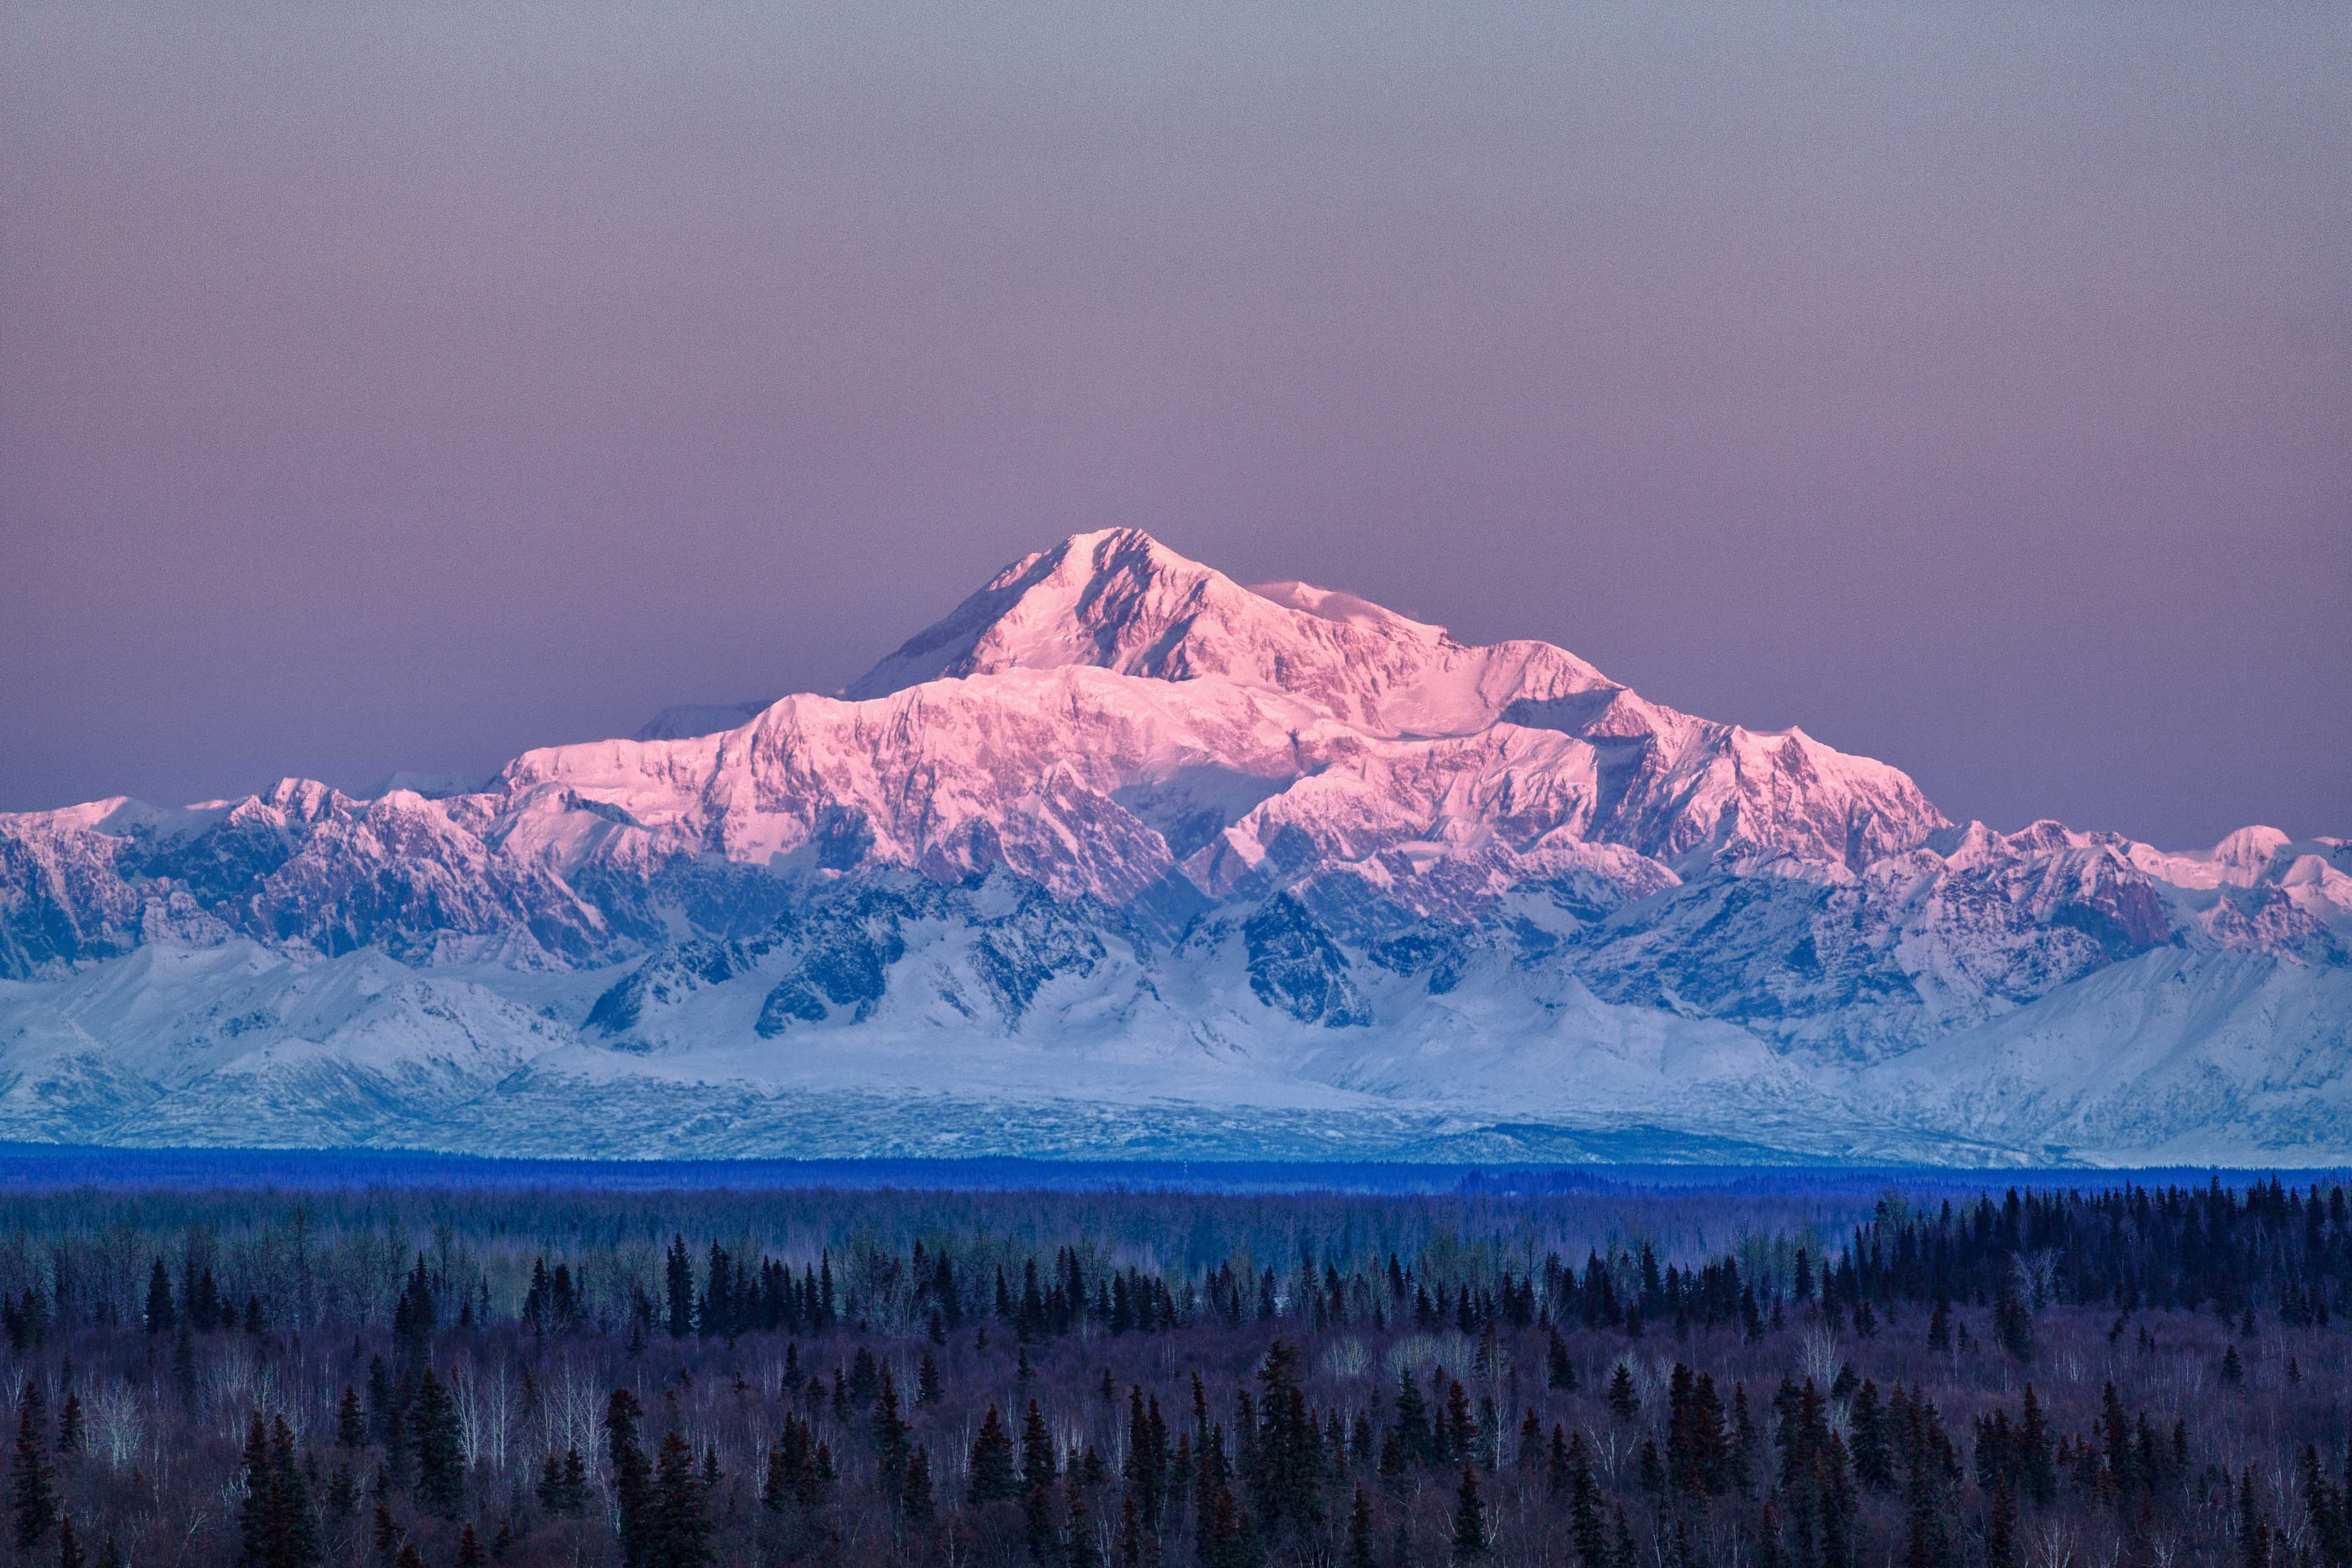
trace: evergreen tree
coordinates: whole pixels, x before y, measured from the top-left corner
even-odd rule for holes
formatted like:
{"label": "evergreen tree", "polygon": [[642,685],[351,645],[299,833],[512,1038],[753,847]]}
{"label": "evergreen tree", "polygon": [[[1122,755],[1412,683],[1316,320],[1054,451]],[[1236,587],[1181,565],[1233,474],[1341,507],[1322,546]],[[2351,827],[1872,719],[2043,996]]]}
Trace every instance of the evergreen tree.
{"label": "evergreen tree", "polygon": [[623,1568],[657,1568],[652,1551],[654,1519],[650,1465],[638,1436],[643,1409],[633,1394],[624,1388],[612,1393],[604,1420],[611,1467]]}
{"label": "evergreen tree", "polygon": [[1370,1506],[1364,1489],[1360,1484],[1355,1488],[1351,1503],[1343,1568],[1376,1568],[1372,1542],[1372,1518]]}
{"label": "evergreen tree", "polygon": [[367,1425],[356,1391],[347,1384],[339,1406],[337,1423],[337,1442],[340,1447],[354,1449],[367,1446],[368,1438]]}
{"label": "evergreen tree", "polygon": [[349,1520],[355,1514],[360,1496],[360,1489],[355,1473],[348,1460],[338,1463],[330,1481],[327,1501],[329,1511],[337,1520]]}
{"label": "evergreen tree", "polygon": [[1567,1487],[1570,1511],[1570,1536],[1581,1568],[1607,1568],[1607,1542],[1601,1511],[1601,1493],[1581,1431],[1569,1442],[1566,1451]]}
{"label": "evergreen tree", "polygon": [[1549,1330],[1547,1352],[1547,1378],[1549,1386],[1557,1390],[1574,1390],[1577,1385],[1576,1372],[1563,1338],[1556,1326]]}
{"label": "evergreen tree", "polygon": [[1484,1556],[1489,1546],[1484,1507],[1479,1496],[1475,1466],[1465,1464],[1457,1493],[1454,1517],[1453,1551],[1457,1561],[1465,1561]]}
{"label": "evergreen tree", "polygon": [[145,1325],[151,1336],[171,1332],[177,1323],[169,1273],[161,1257],[154,1259],[151,1273],[144,1315]]}
{"label": "evergreen tree", "polygon": [[1631,1424],[1638,1411],[1639,1401],[1628,1364],[1621,1360],[1616,1363],[1607,1393],[1607,1401],[1612,1411],[1620,1422]]}
{"label": "evergreen tree", "polygon": [[1255,1474],[1249,1477],[1260,1522],[1271,1532],[1289,1521],[1309,1529],[1321,1520],[1320,1483],[1325,1455],[1323,1440],[1307,1411],[1302,1384],[1304,1355],[1296,1344],[1278,1340],[1270,1346],[1258,1375],[1261,1387],[1260,1415],[1253,1458]]}
{"label": "evergreen tree", "polygon": [[681,1435],[673,1430],[665,1436],[656,1462],[648,1563],[651,1568],[704,1568],[711,1560],[709,1544],[709,1525],[706,1511],[704,1487],[697,1473],[692,1447]]}
{"label": "evergreen tree", "polygon": [[1057,1457],[1056,1448],[1037,1401],[1034,1398],[1029,1401],[1024,1417],[1022,1439],[1022,1462],[1021,1483],[1024,1489],[1033,1490],[1050,1487],[1057,1476]]}
{"label": "evergreen tree", "polygon": [[2010,1488],[2005,1482],[1995,1489],[1986,1533],[1985,1560],[1987,1568],[2019,1568],[2020,1560],[2017,1542],[2014,1499]]}
{"label": "evergreen tree", "polygon": [[1395,1415],[1393,1431],[1403,1460],[1411,1464],[1435,1464],[1436,1457],[1435,1436],[1427,1405],[1409,1369],[1401,1373],[1399,1388],[1394,1403]]}
{"label": "evergreen tree", "polygon": [[405,1381],[425,1366],[429,1359],[438,1315],[425,1259],[420,1252],[394,1310],[393,1325],[397,1374]]}
{"label": "evergreen tree", "polygon": [[568,1447],[564,1457],[560,1495],[561,1511],[574,1516],[584,1515],[591,1499],[591,1485],[583,1457],[576,1445]]}
{"label": "evergreen tree", "polygon": [[1103,1559],[1096,1538],[1091,1514],[1080,1488],[1074,1477],[1068,1489],[1066,1523],[1065,1534],[1066,1547],[1063,1556],[1065,1568],[1103,1568]]}
{"label": "evergreen tree", "polygon": [[459,1426],[454,1400],[428,1366],[418,1386],[415,1407],[413,1438],[416,1451],[416,1493],[421,1503],[446,1518],[454,1518],[462,1500],[464,1482]]}
{"label": "evergreen tree", "polygon": [[694,1331],[694,1280],[692,1261],[681,1235],[676,1235],[667,1258],[667,1331],[672,1338],[684,1339]]}
{"label": "evergreen tree", "polygon": [[18,1433],[12,1471],[16,1543],[20,1552],[30,1552],[58,1521],[59,1507],[47,1447],[45,1413],[37,1388],[28,1381],[20,1394]]}
{"label": "evergreen tree", "polygon": [[282,1414],[275,1420],[270,1447],[270,1507],[268,1511],[269,1568],[312,1568],[320,1561],[321,1547],[310,1498],[310,1482],[299,1460],[293,1431]]}
{"label": "evergreen tree", "polygon": [[928,1448],[918,1445],[909,1455],[900,1501],[902,1509],[909,1521],[918,1525],[929,1523],[932,1519],[935,1508]]}
{"label": "evergreen tree", "polygon": [[1849,1447],[1855,1479],[1869,1490],[1884,1491],[1892,1488],[1895,1479],[1892,1459],[1882,1420],[1879,1394],[1874,1380],[1865,1379],[1852,1401],[1849,1416],[1851,1431]]}
{"label": "evergreen tree", "polygon": [[236,1562],[238,1568],[268,1568],[271,1556],[274,1468],[267,1427],[258,1411],[251,1416],[242,1460],[244,1492],[237,1508],[239,1547]]}
{"label": "evergreen tree", "polygon": [[969,1457],[969,1500],[975,1507],[996,1501],[1010,1500],[1019,1497],[1021,1489],[1014,1465],[1014,1445],[994,1404],[988,1406],[980,1429],[973,1441]]}
{"label": "evergreen tree", "polygon": [[886,1370],[881,1373],[871,1428],[877,1452],[879,1475],[886,1497],[895,1497],[902,1491],[911,1447],[909,1439],[910,1428],[900,1414],[896,1378]]}

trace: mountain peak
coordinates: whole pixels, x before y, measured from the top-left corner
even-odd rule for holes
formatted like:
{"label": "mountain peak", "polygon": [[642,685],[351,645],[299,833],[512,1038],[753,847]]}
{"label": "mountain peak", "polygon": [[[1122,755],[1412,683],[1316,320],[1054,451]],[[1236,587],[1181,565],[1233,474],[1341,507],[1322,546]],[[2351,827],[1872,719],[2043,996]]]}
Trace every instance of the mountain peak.
{"label": "mountain peak", "polygon": [[942,620],[913,637],[841,694],[851,700],[871,699],[933,679],[984,676],[1010,669],[1091,665],[1130,676],[1174,681],[1216,677],[1305,699],[1343,721],[1374,734],[1466,734],[1493,725],[1511,704],[1614,687],[1591,666],[1549,644],[1528,641],[1477,647],[1354,595],[1293,581],[1246,587],[1134,529],[1079,533],[1008,566]]}
{"label": "mountain peak", "polygon": [[929,680],[989,674],[1013,668],[1048,668],[1085,663],[1151,676],[1150,641],[1189,611],[1204,586],[1226,581],[1211,569],[1176,553],[1139,529],[1112,529],[1070,535],[1057,545],[1012,563],[942,619],[913,637],[841,694],[853,700],[880,697]]}

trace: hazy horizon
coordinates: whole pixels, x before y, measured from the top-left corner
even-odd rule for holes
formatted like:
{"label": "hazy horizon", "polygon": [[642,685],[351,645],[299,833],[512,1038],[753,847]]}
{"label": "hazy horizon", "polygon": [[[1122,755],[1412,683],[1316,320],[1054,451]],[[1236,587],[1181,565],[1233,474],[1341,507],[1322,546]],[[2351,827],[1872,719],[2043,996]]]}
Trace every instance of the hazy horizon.
{"label": "hazy horizon", "polygon": [[2257,821],[2302,836],[2352,833],[2352,28],[2336,7],[1504,8],[1468,16],[1392,5],[1096,14],[740,7],[232,12],[161,5],[16,9],[0,34],[0,811],[129,794],[166,803],[239,794],[294,773],[359,788],[397,769],[482,775],[524,747],[628,733],[662,707],[836,689],[1011,561],[1079,529],[1133,524],[1244,582],[1295,577],[1357,593],[1478,641],[1540,637],[1686,712],[1817,737],[1905,768],[1948,814],[2012,828],[2041,816],[2187,847]]}

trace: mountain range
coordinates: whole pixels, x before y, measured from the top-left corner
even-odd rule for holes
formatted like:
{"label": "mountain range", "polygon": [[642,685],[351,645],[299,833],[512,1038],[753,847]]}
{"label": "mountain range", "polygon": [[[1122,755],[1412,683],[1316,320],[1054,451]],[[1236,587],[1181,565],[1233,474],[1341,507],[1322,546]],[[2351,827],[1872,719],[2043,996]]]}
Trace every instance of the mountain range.
{"label": "mountain range", "polygon": [[1663,708],[1545,642],[1475,646],[1353,595],[1293,582],[1245,586],[1131,530],[1080,534],[1016,563],[837,695],[667,710],[633,738],[530,751],[478,785],[399,775],[364,798],[296,778],[248,798],[165,809],[122,798],[0,817],[0,1139],[148,1145],[380,1146],[545,1156],[949,1155],[2315,1165],[2352,1160],[2352,844],[2251,826],[2188,854],[2042,820],[2012,833],[1948,819],[1902,771],[1790,731],[1756,731]]}

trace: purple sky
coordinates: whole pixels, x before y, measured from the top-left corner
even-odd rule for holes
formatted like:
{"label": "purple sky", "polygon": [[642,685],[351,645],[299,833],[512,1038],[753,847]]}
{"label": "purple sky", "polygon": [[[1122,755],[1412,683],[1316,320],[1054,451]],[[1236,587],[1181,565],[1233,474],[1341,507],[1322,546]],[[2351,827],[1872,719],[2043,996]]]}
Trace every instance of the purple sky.
{"label": "purple sky", "polygon": [[2300,834],[2352,832],[2352,37],[2339,5],[1322,5],[60,6],[11,10],[0,43],[0,808],[238,793],[290,773],[362,786],[394,768],[486,773],[520,747],[628,731],[662,705],[836,687],[1011,559],[1076,529],[1131,522],[1245,580],[1294,576],[1350,588],[1475,638],[1542,636],[1678,708],[1819,737],[1906,766],[1948,812],[2012,827],[2042,814],[2180,846],[2258,819]]}

